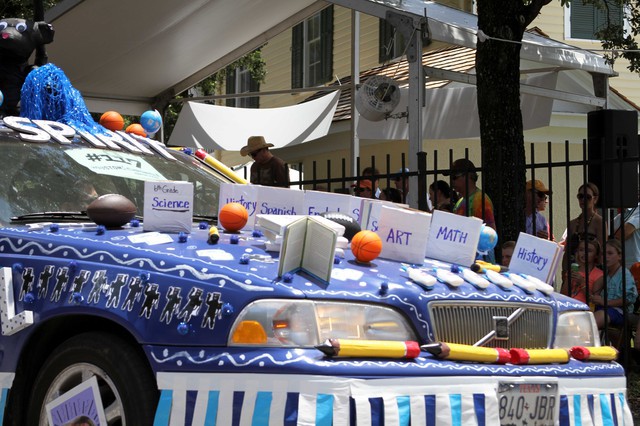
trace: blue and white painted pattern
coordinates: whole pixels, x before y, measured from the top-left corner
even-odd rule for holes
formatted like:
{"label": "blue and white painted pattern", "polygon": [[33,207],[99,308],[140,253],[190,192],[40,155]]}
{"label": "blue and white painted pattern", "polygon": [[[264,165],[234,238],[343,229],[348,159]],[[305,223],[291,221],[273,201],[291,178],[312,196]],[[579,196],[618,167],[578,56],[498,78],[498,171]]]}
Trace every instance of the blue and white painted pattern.
{"label": "blue and white painted pattern", "polygon": [[3,425],[4,416],[8,393],[14,379],[15,375],[14,373],[0,373],[0,425]]}
{"label": "blue and white painted pattern", "polygon": [[[499,381],[515,380],[507,377],[444,377],[365,380],[323,376],[228,374],[200,374],[158,373],[158,382],[161,395],[154,426],[180,426],[184,425],[225,426],[325,425],[330,426],[370,425],[401,426],[474,426],[499,424],[497,388]],[[601,379],[558,379],[560,398],[559,426],[633,425],[626,399],[624,378],[612,378],[605,381]]]}

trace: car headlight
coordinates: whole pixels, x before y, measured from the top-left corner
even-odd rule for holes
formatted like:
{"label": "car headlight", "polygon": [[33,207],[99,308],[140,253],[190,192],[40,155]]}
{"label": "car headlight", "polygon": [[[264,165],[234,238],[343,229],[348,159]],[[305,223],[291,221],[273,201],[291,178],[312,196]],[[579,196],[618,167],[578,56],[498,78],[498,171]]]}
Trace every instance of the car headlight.
{"label": "car headlight", "polygon": [[416,339],[416,335],[400,313],[390,308],[367,304],[298,300],[279,300],[272,299],[253,302],[241,312],[232,327],[229,340],[229,346],[255,345],[279,347],[313,347],[330,338],[339,339],[408,341]]}
{"label": "car headlight", "polygon": [[574,346],[600,346],[601,344],[597,327],[593,313],[589,311],[570,311],[559,314],[554,347],[557,348],[570,348]]}

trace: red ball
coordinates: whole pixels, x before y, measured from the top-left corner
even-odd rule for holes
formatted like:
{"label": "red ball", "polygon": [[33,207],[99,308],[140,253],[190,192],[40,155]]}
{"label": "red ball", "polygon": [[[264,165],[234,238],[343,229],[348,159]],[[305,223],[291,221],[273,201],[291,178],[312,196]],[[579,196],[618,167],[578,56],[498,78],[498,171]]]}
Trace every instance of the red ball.
{"label": "red ball", "polygon": [[136,134],[140,136],[144,137],[148,136],[141,124],[137,123],[136,123],[128,125],[125,131],[128,133],[131,133]]}
{"label": "red ball", "polygon": [[248,220],[248,211],[241,203],[232,202],[224,205],[220,210],[218,217],[219,224],[228,232],[235,232],[241,230],[246,224]]}
{"label": "red ball", "polygon": [[351,250],[358,262],[369,262],[377,258],[381,252],[382,248],[382,242],[379,236],[375,232],[367,230],[362,230],[354,235],[351,241]]}
{"label": "red ball", "polygon": [[123,129],[124,125],[124,120],[122,116],[118,112],[114,111],[107,111],[100,117],[99,124],[108,129],[114,131],[118,131]]}

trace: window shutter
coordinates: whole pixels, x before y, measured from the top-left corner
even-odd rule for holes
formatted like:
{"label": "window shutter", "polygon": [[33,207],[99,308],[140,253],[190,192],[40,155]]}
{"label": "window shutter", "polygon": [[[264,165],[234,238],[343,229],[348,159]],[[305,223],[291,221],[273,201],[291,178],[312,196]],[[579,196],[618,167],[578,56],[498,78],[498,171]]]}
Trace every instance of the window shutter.
{"label": "window shutter", "polygon": [[[235,68],[228,67],[226,70],[226,74],[225,85],[226,91],[225,89],[226,94],[236,94],[236,86],[235,77],[236,75]],[[236,107],[236,98],[226,98],[226,106],[231,107]]]}
{"label": "window shutter", "polygon": [[[249,108],[259,108],[259,101],[260,97],[258,96],[254,96],[256,97],[252,97],[248,98],[246,107]],[[258,82],[251,76],[249,84],[249,91],[252,92],[258,92],[260,88],[260,83]]]}
{"label": "window shutter", "polygon": [[392,59],[393,49],[391,46],[394,29],[392,25],[385,20],[381,18],[379,20],[379,62],[384,63]]}
{"label": "window shutter", "polygon": [[[598,9],[592,4],[584,4],[579,0],[571,3],[571,14],[570,18],[571,30],[571,38],[592,40],[596,39],[595,33],[605,25],[607,24],[607,11]],[[623,9],[613,1],[607,1],[612,24],[623,25]]]}
{"label": "window shutter", "polygon": [[321,37],[322,61],[322,74],[320,83],[325,83],[331,81],[333,78],[333,4],[323,10],[321,13],[321,24],[322,28]]}
{"label": "window shutter", "polygon": [[292,47],[291,70],[291,88],[303,88],[303,60],[304,38],[303,30],[304,31],[303,23],[297,25],[292,28]]}

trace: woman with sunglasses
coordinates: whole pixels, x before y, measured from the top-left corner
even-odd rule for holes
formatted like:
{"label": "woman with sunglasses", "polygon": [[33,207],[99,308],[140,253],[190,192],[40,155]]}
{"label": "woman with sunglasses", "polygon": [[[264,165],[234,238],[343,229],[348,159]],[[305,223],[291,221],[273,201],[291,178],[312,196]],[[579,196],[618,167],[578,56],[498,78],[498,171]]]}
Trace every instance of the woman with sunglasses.
{"label": "woman with sunglasses", "polygon": [[606,229],[603,233],[603,218],[597,213],[596,209],[599,193],[598,187],[594,184],[589,182],[580,186],[576,195],[581,211],[580,215],[569,222],[563,241],[565,245],[565,253],[563,259],[562,270],[565,274],[569,269],[569,264],[575,262],[575,254],[579,241],[593,237],[597,239],[601,247],[604,247]]}

